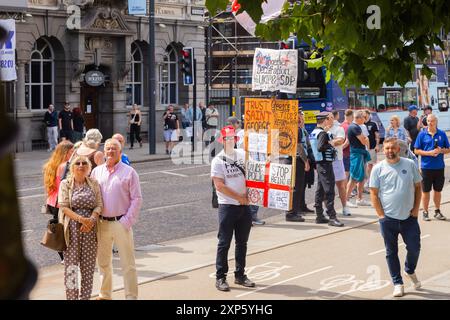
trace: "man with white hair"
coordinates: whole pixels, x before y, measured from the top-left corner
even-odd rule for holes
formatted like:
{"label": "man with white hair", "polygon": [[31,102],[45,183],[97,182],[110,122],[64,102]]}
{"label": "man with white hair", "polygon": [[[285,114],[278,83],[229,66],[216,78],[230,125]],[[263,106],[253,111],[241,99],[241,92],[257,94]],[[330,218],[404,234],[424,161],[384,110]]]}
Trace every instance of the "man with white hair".
{"label": "man with white hair", "polygon": [[417,155],[421,156],[421,168],[423,180],[422,183],[422,188],[423,220],[430,221],[428,210],[429,206],[431,188],[433,187],[434,193],[433,199],[435,206],[435,212],[434,217],[439,220],[446,220],[446,217],[440,212],[441,198],[441,192],[443,188],[445,180],[444,172],[445,170],[444,155],[450,152],[448,139],[445,132],[437,128],[437,118],[433,113],[427,116],[427,127],[421,131],[417,137],[414,147]]}
{"label": "man with white hair", "polygon": [[114,139],[107,139],[104,149],[106,158],[106,163],[95,168],[90,175],[99,182],[104,203],[103,211],[98,224],[98,264],[101,284],[99,300],[112,300],[112,248],[115,243],[119,252],[124,280],[125,296],[126,300],[136,300],[138,296],[138,290],[137,275],[134,252],[134,244],[132,227],[137,221],[142,202],[142,197],[138,173],[131,167],[121,162],[121,143]]}

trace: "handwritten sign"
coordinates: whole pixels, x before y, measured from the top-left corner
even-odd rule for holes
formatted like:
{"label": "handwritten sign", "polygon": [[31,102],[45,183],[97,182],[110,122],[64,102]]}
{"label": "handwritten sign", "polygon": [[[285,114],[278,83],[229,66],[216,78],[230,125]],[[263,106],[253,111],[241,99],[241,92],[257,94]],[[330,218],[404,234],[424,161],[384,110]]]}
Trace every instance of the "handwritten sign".
{"label": "handwritten sign", "polygon": [[270,49],[256,48],[254,56],[253,66],[252,87],[252,91],[258,90],[265,91],[277,91],[296,94],[297,87],[297,74],[298,52],[297,50],[274,50]]}
{"label": "handwritten sign", "polygon": [[290,207],[290,192],[288,191],[279,190],[275,189],[269,189],[268,203],[268,207],[270,208],[283,210],[287,211]]}
{"label": "handwritten sign", "polygon": [[[288,211],[292,205],[292,193],[295,182],[295,168],[298,134],[298,100],[286,100],[251,98],[245,98],[245,111],[244,146],[246,153],[246,182],[250,204]],[[293,164],[281,164],[279,160],[290,156]]]}

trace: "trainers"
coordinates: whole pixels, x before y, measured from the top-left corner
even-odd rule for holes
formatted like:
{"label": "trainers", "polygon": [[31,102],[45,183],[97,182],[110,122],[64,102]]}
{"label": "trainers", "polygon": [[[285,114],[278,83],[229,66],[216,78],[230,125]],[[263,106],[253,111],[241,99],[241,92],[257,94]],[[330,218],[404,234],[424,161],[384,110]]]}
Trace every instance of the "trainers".
{"label": "trainers", "polygon": [[342,227],[345,225],[336,218],[334,218],[329,220],[328,225],[336,227]]}
{"label": "trainers", "polygon": [[431,219],[429,217],[429,213],[427,211],[423,211],[423,220],[426,221],[431,221]]}
{"label": "trainers", "polygon": [[307,207],[303,207],[305,208],[301,208],[300,211],[304,213],[314,213],[314,210],[311,209]]}
{"label": "trainers", "polygon": [[221,278],[216,280],[216,285],[215,283],[216,288],[220,291],[230,291],[230,288],[226,280],[226,278]]}
{"label": "trainers", "polygon": [[358,208],[358,206],[356,205],[357,204],[350,201],[347,201],[346,203],[346,207],[349,208]]}
{"label": "trainers", "polygon": [[356,202],[356,205],[361,206],[372,206],[370,202],[369,202],[364,199],[359,200],[359,198]]}
{"label": "trainers", "polygon": [[322,215],[323,216],[316,217],[316,224],[324,224],[329,222],[329,220]]}
{"label": "trainers", "polygon": [[266,222],[258,219],[254,221],[252,221],[253,226],[254,225],[264,225],[265,223]]}
{"label": "trainers", "polygon": [[143,143],[141,142],[139,142],[140,147],[142,148],[143,147]]}
{"label": "trainers", "polygon": [[408,274],[406,271],[404,274],[406,278],[407,278],[412,282],[415,289],[417,289],[421,288],[421,283],[418,279],[415,273],[411,274]]}
{"label": "trainers", "polygon": [[342,208],[342,214],[345,216],[351,216],[351,214],[347,206],[346,206]]}
{"label": "trainers", "polygon": [[355,197],[357,194],[357,190],[355,189],[353,189],[351,193],[350,197]]}
{"label": "trainers", "polygon": [[235,278],[235,279],[234,283],[240,285],[244,286],[245,287],[255,287],[255,283],[249,279],[248,278],[247,276],[243,276],[242,278]]}
{"label": "trainers", "polygon": [[168,155],[169,154],[169,150],[166,149],[166,154]]}
{"label": "trainers", "polygon": [[440,211],[440,209],[436,209],[435,211],[434,218],[440,220],[446,220],[446,218]]}
{"label": "trainers", "polygon": [[393,297],[402,297],[404,294],[404,286],[401,284],[397,285],[394,285]]}
{"label": "trainers", "polygon": [[290,214],[286,214],[286,221],[295,222],[304,222],[305,220],[302,216],[297,214],[289,213]]}

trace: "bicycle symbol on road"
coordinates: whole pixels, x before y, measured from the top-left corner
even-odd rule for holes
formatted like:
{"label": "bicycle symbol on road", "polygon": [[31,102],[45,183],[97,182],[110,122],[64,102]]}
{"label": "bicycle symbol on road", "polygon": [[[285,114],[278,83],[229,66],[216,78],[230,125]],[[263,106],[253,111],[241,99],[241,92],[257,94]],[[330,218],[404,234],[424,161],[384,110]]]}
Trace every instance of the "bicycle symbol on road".
{"label": "bicycle symbol on road", "polygon": [[[293,266],[283,265],[279,262],[268,262],[263,264],[253,266],[246,268],[246,273],[250,279],[256,282],[263,282],[271,280],[277,278],[281,275],[281,271],[292,267]],[[208,276],[211,278],[215,278],[215,273],[212,273]]]}

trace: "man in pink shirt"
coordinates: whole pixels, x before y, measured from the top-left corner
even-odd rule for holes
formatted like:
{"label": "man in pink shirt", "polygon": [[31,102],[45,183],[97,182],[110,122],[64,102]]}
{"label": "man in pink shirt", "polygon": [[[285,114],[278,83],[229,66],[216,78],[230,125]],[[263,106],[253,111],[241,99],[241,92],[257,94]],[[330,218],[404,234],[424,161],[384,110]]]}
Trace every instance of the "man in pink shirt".
{"label": "man in pink shirt", "polygon": [[139,179],[138,175],[133,168],[121,162],[121,143],[114,139],[108,139],[105,143],[104,151],[106,158],[106,163],[95,168],[92,172],[91,176],[99,182],[102,193],[104,205],[103,212],[99,219],[98,228],[98,262],[101,286],[98,300],[108,300],[112,299],[112,248],[114,243],[118,249],[124,278],[125,296],[126,300],[135,300],[138,296],[137,274],[135,265],[134,244],[132,226],[136,223],[142,203],[142,198]]}

